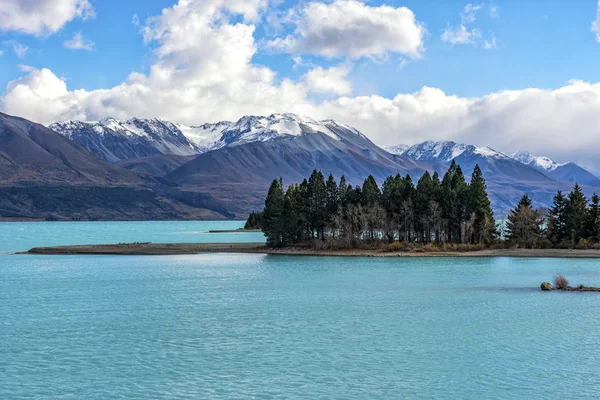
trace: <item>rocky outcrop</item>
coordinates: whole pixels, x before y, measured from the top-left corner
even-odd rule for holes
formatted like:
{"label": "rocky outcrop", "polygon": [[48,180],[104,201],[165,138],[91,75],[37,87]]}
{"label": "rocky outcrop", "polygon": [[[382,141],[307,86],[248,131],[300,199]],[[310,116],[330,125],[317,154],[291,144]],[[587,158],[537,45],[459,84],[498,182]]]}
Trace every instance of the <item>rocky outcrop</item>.
{"label": "rocky outcrop", "polygon": [[568,287],[555,288],[548,282],[543,282],[540,287],[542,291],[549,291],[556,290],[560,291],[579,292],[600,292],[600,287],[587,287],[583,285],[580,285],[575,287],[567,286]]}

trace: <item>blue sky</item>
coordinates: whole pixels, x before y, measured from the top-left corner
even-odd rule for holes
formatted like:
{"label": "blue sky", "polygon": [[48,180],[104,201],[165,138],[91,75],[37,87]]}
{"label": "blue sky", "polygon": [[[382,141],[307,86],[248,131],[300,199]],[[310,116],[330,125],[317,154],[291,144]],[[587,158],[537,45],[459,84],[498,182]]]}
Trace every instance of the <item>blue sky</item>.
{"label": "blue sky", "polygon": [[236,118],[248,113],[296,112],[319,118],[334,118],[358,127],[380,145],[411,144],[424,139],[449,139],[493,146],[507,152],[525,149],[566,160],[574,155],[587,165],[600,170],[590,146],[599,133],[590,126],[600,108],[599,72],[600,44],[591,24],[599,17],[596,0],[567,1],[551,0],[542,2],[507,0],[473,2],[453,0],[360,1],[356,0],[271,1],[265,0],[128,0],[31,0],[25,5],[19,0],[7,0],[0,4],[0,110],[46,123],[67,119],[158,117],[189,124]]}
{"label": "blue sky", "polygon": [[[580,1],[577,7],[569,7],[569,2],[554,0],[539,2],[527,2],[511,0],[493,2],[498,8],[498,16],[494,18],[489,15],[489,2],[474,3],[487,5],[478,14],[474,25],[485,34],[493,31],[497,40],[497,48],[486,51],[479,45],[454,45],[442,42],[441,35],[448,24],[455,25],[460,23],[460,13],[468,2],[453,0],[435,1],[408,0],[404,1],[370,1],[369,5],[405,6],[411,9],[428,30],[424,40],[426,50],[422,59],[401,67],[401,56],[390,55],[388,62],[375,62],[369,59],[358,60],[350,76],[358,95],[380,94],[389,98],[399,92],[413,92],[425,85],[440,88],[447,93],[462,96],[478,96],[504,89],[521,89],[530,87],[558,88],[571,79],[598,81],[599,47],[589,27],[598,6],[592,1]],[[0,87],[6,87],[8,82],[22,75],[18,65],[25,64],[40,68],[48,68],[67,80],[69,87],[91,90],[118,85],[133,71],[147,71],[152,59],[151,47],[145,45],[138,28],[131,21],[136,14],[142,21],[159,14],[161,10],[174,4],[173,0],[134,0],[128,1],[105,0],[93,2],[97,17],[83,21],[76,19],[68,23],[56,34],[45,37],[37,37],[17,32],[4,32],[0,35],[1,41],[16,40],[30,48],[22,59],[6,49],[0,60]],[[257,63],[267,65],[282,77],[299,77],[307,68],[294,68],[292,56],[259,51],[253,59]],[[63,42],[79,32],[94,43],[93,51],[75,51],[64,48]],[[339,60],[308,56],[305,61],[330,66]],[[258,41],[264,37],[265,29],[261,26],[255,35]],[[276,8],[283,10],[295,3],[287,0]]]}

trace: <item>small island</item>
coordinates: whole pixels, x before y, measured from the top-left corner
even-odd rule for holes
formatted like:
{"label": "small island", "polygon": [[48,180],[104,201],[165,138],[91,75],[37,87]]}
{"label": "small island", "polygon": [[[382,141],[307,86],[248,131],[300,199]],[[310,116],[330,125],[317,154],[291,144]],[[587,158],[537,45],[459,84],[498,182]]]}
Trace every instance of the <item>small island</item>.
{"label": "small island", "polygon": [[555,291],[582,292],[600,292],[600,287],[587,287],[583,285],[579,285],[575,287],[570,287],[567,279],[563,276],[559,274],[554,279],[554,286],[548,282],[543,282],[541,285],[541,291]]}

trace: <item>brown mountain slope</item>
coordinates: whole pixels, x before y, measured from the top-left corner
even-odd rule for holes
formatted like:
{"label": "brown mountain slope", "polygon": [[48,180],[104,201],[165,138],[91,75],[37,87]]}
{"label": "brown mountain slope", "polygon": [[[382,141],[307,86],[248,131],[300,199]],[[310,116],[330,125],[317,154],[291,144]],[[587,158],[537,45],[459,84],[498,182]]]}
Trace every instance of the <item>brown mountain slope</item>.
{"label": "brown mountain slope", "polygon": [[0,164],[2,168],[0,172],[0,184],[7,185],[35,183],[104,186],[120,185],[135,186],[147,184],[147,178],[138,173],[122,169],[100,160],[85,150],[77,146],[67,139],[44,126],[19,118],[0,113]]}
{"label": "brown mountain slope", "polygon": [[0,113],[0,219],[73,219],[137,220],[218,219],[229,218],[233,215],[221,207],[209,194],[191,196],[182,193],[165,181],[142,172],[133,171],[104,162],[57,133],[41,125],[19,118]]}

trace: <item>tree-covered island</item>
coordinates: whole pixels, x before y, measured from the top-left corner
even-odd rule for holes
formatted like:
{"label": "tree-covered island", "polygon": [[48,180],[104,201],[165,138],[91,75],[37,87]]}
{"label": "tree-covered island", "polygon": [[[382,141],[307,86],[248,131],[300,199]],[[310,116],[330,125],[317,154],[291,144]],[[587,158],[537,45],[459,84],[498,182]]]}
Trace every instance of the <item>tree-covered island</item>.
{"label": "tree-covered island", "polygon": [[309,178],[285,188],[281,179],[274,180],[269,188],[263,211],[251,213],[245,228],[260,228],[265,234],[268,246],[281,247],[302,245],[325,250],[361,248],[370,248],[397,251],[417,248],[465,250],[476,250],[491,247],[552,248],[590,248],[600,241],[600,198],[595,193],[590,204],[577,183],[572,192],[565,196],[560,192],[555,196],[552,210],[534,209],[530,198],[525,194],[505,221],[496,224],[486,189],[486,183],[480,168],[477,164],[468,183],[460,166],[453,162],[441,180],[437,172],[432,175],[426,171],[415,184],[410,176],[389,176],[380,187],[372,176],[368,176],[361,186],[348,184],[344,176],[338,181],[330,174],[326,180],[321,171],[314,170]]}

